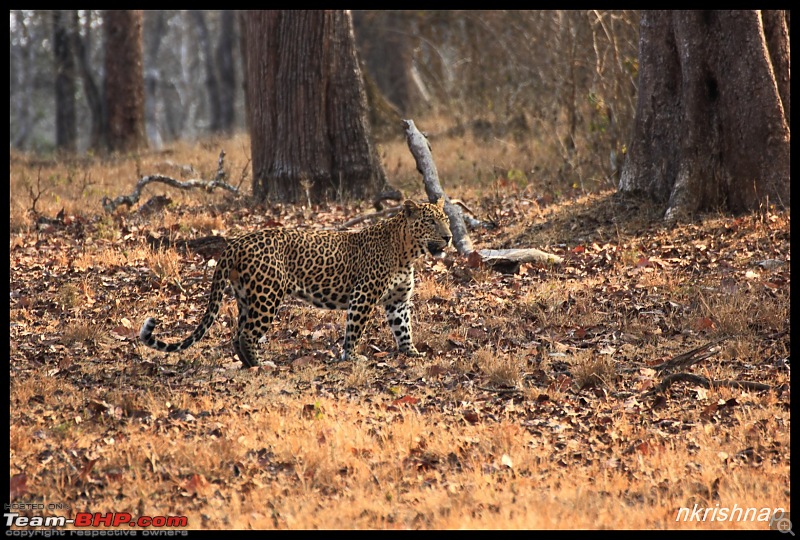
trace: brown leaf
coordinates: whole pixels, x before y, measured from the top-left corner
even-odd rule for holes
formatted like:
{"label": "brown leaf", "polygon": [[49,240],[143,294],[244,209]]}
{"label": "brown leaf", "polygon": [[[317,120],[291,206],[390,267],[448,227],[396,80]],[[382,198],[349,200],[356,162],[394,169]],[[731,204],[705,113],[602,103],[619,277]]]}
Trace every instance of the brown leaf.
{"label": "brown leaf", "polygon": [[701,331],[708,330],[716,328],[713,320],[707,317],[703,317],[696,320],[694,326],[697,331]]}
{"label": "brown leaf", "polygon": [[415,404],[420,401],[418,400],[420,399],[407,395],[403,396],[403,397],[396,399],[392,402],[393,405],[410,404]]}
{"label": "brown leaf", "polygon": [[87,461],[79,474],[79,480],[82,482],[86,482],[94,466],[98,459],[91,459]]}
{"label": "brown leaf", "polygon": [[467,411],[463,413],[463,415],[464,419],[468,421],[468,422],[472,424],[476,424],[480,419],[479,414],[478,416],[477,412],[471,411]]}
{"label": "brown leaf", "polygon": [[291,367],[301,367],[315,362],[316,361],[314,357],[310,355],[306,355],[301,357],[297,358],[291,362]]}
{"label": "brown leaf", "polygon": [[481,255],[477,251],[473,251],[468,254],[467,260],[467,266],[473,268],[479,268],[483,263],[483,259]]}
{"label": "brown leaf", "polygon": [[209,482],[205,479],[203,475],[199,474],[193,473],[186,482],[183,486],[183,488],[188,494],[192,495],[203,492],[209,485]]}
{"label": "brown leaf", "polygon": [[700,415],[701,418],[708,419],[712,417],[718,408],[718,403],[713,403],[708,406],[704,408]]}
{"label": "brown leaf", "polygon": [[28,493],[27,485],[27,477],[26,473],[19,473],[14,475],[10,479],[10,501],[13,501],[18,498]]}
{"label": "brown leaf", "polygon": [[447,372],[446,368],[440,365],[430,365],[426,371],[428,376],[432,377],[436,377],[443,374]]}

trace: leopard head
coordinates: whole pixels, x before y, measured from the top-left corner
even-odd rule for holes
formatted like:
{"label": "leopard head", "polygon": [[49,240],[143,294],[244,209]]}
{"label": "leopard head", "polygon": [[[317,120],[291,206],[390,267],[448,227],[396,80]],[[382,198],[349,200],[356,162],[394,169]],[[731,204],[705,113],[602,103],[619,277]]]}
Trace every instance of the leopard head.
{"label": "leopard head", "polygon": [[405,200],[403,209],[411,234],[412,240],[422,251],[430,254],[435,257],[444,258],[444,251],[451,243],[452,235],[448,216],[444,212],[444,199],[440,198],[436,203],[417,203],[411,200]]}

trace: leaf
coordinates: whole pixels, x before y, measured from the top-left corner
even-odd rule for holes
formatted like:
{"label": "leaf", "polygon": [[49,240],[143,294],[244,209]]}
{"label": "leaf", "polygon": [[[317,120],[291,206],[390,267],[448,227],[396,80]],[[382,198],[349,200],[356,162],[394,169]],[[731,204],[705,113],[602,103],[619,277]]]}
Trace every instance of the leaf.
{"label": "leaf", "polygon": [[28,493],[27,484],[27,477],[26,473],[19,473],[14,475],[10,479],[10,501],[13,501],[18,498]]}
{"label": "leaf", "polygon": [[183,488],[185,491],[184,495],[194,495],[202,492],[206,490],[210,483],[205,479],[203,475],[199,474],[193,473],[186,482],[183,486]]}
{"label": "leaf", "polygon": [[478,251],[473,251],[468,254],[467,260],[467,266],[473,268],[478,268],[482,266],[483,262],[483,258]]}
{"label": "leaf", "polygon": [[310,355],[307,355],[297,358],[291,362],[291,367],[300,367],[308,365],[313,363],[316,361],[314,357]]}
{"label": "leaf", "polygon": [[696,320],[694,324],[695,329],[698,331],[710,330],[715,328],[715,324],[714,324],[713,320],[707,317],[703,317]]}
{"label": "leaf", "polygon": [[463,413],[463,415],[464,419],[468,421],[468,422],[472,424],[476,424],[480,419],[479,414],[478,416],[477,412],[471,411],[467,411]]}
{"label": "leaf", "polygon": [[392,403],[394,405],[408,404],[412,405],[418,403],[420,399],[407,395],[406,395],[402,397],[394,400]]}
{"label": "leaf", "polygon": [[91,459],[87,461],[79,474],[79,480],[82,482],[86,482],[94,466],[98,459]]}
{"label": "leaf", "polygon": [[432,365],[427,368],[426,372],[429,377],[436,377],[443,374],[447,372],[446,368],[440,365]]}

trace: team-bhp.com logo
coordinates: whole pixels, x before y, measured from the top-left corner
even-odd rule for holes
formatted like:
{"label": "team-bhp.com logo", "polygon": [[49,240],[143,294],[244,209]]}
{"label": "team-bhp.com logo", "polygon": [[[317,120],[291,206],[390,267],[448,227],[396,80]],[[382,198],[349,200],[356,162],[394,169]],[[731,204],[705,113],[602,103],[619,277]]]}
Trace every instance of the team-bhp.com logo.
{"label": "team-bhp.com logo", "polygon": [[135,517],[131,514],[125,512],[117,513],[113,512],[103,513],[77,512],[73,518],[67,518],[63,516],[23,516],[15,512],[6,512],[4,515],[6,527],[65,527],[69,525],[76,527],[120,527],[125,526],[146,528],[144,527],[167,528],[187,527],[188,521],[187,516],[141,516]]}

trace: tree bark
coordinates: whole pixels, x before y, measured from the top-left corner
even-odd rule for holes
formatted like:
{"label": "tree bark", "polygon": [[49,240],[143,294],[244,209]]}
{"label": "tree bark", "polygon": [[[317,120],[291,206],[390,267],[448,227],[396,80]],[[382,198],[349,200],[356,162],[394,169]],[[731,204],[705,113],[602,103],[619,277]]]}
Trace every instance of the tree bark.
{"label": "tree bark", "polygon": [[87,19],[85,27],[85,38],[81,36],[79,15],[77,10],[73,10],[73,31],[72,36],[73,46],[77,59],[83,87],[91,117],[91,128],[89,142],[89,148],[93,150],[99,150],[106,147],[105,136],[106,116],[105,103],[91,70],[90,56],[91,44],[91,12],[87,12]]}
{"label": "tree bark", "polygon": [[790,133],[786,111],[788,107],[789,47],[780,21],[782,17],[768,14],[765,20],[758,11],[647,11],[641,16],[639,90],[633,136],[618,188],[623,192],[641,192],[660,202],[667,202],[666,219],[674,219],[691,212],[721,208],[736,212],[752,210],[767,200],[788,207],[790,203],[789,182]]}
{"label": "tree bark", "polygon": [[15,148],[24,150],[33,128],[33,123],[31,115],[31,94],[27,89],[31,86],[33,61],[33,36],[31,36],[22,10],[13,10],[15,21],[20,29],[21,37],[20,42],[11,48],[11,72],[17,87],[12,89],[12,110],[11,118],[17,120],[12,124],[11,145]]}
{"label": "tree bark", "polygon": [[145,122],[148,139],[156,148],[160,148],[162,144],[162,138],[159,126],[159,84],[161,77],[161,69],[159,63],[159,52],[166,29],[166,18],[163,10],[153,10],[145,12],[145,68],[144,72],[145,82]]}
{"label": "tree bark", "polygon": [[142,11],[134,10],[106,10],[104,14],[104,26],[106,44],[105,77],[105,98],[107,110],[107,143],[110,151],[128,151],[147,147],[144,117],[144,82],[142,60]]}
{"label": "tree bark", "polygon": [[232,133],[235,126],[236,73],[233,53],[235,34],[235,12],[230,10],[222,10],[220,14],[220,25],[219,36],[215,53],[215,57],[219,83],[219,130],[225,133]]}
{"label": "tree bark", "polygon": [[197,10],[191,10],[190,13],[195,24],[198,34],[198,41],[203,52],[206,76],[205,81],[208,99],[209,109],[209,130],[213,133],[220,131],[220,98],[218,81],[215,69],[213,51],[210,35],[203,11]]}
{"label": "tree bark", "polygon": [[357,60],[350,14],[345,11],[310,10],[306,11],[254,11],[246,14],[247,74],[253,177],[253,193],[256,198],[289,202],[352,198],[363,199],[380,190],[386,183],[385,174],[371,141],[363,82]]}
{"label": "tree bark", "polygon": [[77,148],[75,63],[72,48],[70,44],[69,17],[69,11],[52,10],[54,63],[55,71],[55,98],[56,120],[56,146],[58,150],[74,153]]}

